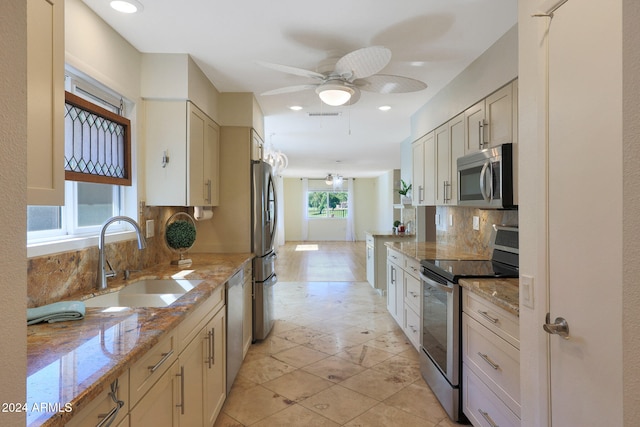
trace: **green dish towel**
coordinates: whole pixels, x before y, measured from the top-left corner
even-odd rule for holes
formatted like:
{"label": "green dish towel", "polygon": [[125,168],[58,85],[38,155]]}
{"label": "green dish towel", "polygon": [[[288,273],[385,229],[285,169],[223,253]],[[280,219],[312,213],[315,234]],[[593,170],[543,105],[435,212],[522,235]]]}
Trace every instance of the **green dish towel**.
{"label": "green dish towel", "polygon": [[79,301],[62,301],[35,308],[27,308],[27,325],[30,325],[42,322],[46,322],[50,323],[73,320],[80,320],[84,318],[85,312],[85,306],[83,302]]}

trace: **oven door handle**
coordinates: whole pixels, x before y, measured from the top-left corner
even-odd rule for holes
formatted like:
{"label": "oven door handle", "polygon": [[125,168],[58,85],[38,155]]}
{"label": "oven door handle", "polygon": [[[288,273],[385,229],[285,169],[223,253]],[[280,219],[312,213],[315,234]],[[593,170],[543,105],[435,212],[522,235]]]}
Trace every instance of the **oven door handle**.
{"label": "oven door handle", "polygon": [[443,284],[437,282],[430,278],[426,276],[421,272],[420,271],[420,276],[421,280],[432,286],[433,286],[441,290],[450,293],[454,292],[453,291],[453,284],[450,286]]}

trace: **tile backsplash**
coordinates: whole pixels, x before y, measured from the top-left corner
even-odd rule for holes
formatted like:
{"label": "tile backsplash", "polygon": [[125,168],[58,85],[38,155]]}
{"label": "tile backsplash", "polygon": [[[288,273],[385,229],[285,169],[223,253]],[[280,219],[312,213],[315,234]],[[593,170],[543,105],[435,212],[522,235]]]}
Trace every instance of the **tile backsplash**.
{"label": "tile backsplash", "polygon": [[[84,249],[36,257],[28,259],[27,286],[27,307],[35,307],[66,299],[75,295],[93,292],[96,288],[96,279],[98,259],[98,250],[97,245]],[[167,248],[164,239],[164,225],[171,215],[179,211],[186,211],[186,208],[166,207],[154,207],[146,206],[144,210],[142,217],[138,219],[143,231],[147,220],[154,220],[154,236],[146,240],[148,246],[143,250],[138,249],[136,240],[108,243],[105,248],[105,254],[114,270],[118,271],[120,277],[125,269],[132,270],[140,270],[164,262],[169,262],[178,256]]]}
{"label": "tile backsplash", "polygon": [[[437,206],[436,213],[439,217],[439,221],[436,225],[436,241],[441,244],[454,245],[464,251],[490,257],[492,252],[491,243],[493,236],[493,224],[504,225],[518,225],[518,210],[487,210],[464,207]],[[479,217],[479,230],[473,230],[473,216]]]}

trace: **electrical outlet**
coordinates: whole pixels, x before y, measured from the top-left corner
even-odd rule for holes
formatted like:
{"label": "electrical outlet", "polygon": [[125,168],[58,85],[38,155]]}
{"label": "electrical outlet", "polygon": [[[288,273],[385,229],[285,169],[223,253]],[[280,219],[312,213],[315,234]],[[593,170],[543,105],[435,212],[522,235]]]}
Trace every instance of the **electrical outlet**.
{"label": "electrical outlet", "polygon": [[147,220],[146,223],[146,238],[150,238],[154,236],[155,232],[154,227],[154,220]]}
{"label": "electrical outlet", "polygon": [[520,278],[519,283],[519,290],[521,297],[522,303],[523,305],[532,309],[534,308],[534,299],[533,292],[534,280],[533,276],[523,274]]}
{"label": "electrical outlet", "polygon": [[480,228],[480,221],[478,216],[473,216],[473,229],[475,230],[479,230]]}

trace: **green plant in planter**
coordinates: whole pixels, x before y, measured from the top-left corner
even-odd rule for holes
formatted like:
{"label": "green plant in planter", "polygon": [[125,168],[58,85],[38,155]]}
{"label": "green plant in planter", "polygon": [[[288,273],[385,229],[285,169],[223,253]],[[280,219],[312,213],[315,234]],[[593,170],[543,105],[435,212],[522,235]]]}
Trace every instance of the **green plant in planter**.
{"label": "green plant in planter", "polygon": [[177,220],[167,225],[166,231],[166,239],[167,243],[171,248],[176,249],[189,248],[194,244],[196,237],[196,231],[195,227],[191,222],[184,220]]}
{"label": "green plant in planter", "polygon": [[399,220],[395,220],[397,221],[394,221],[393,226],[397,228],[401,223]]}
{"label": "green plant in planter", "polygon": [[407,193],[411,190],[412,186],[412,184],[407,185],[401,178],[401,189],[398,190],[398,193],[402,196],[407,196]]}

